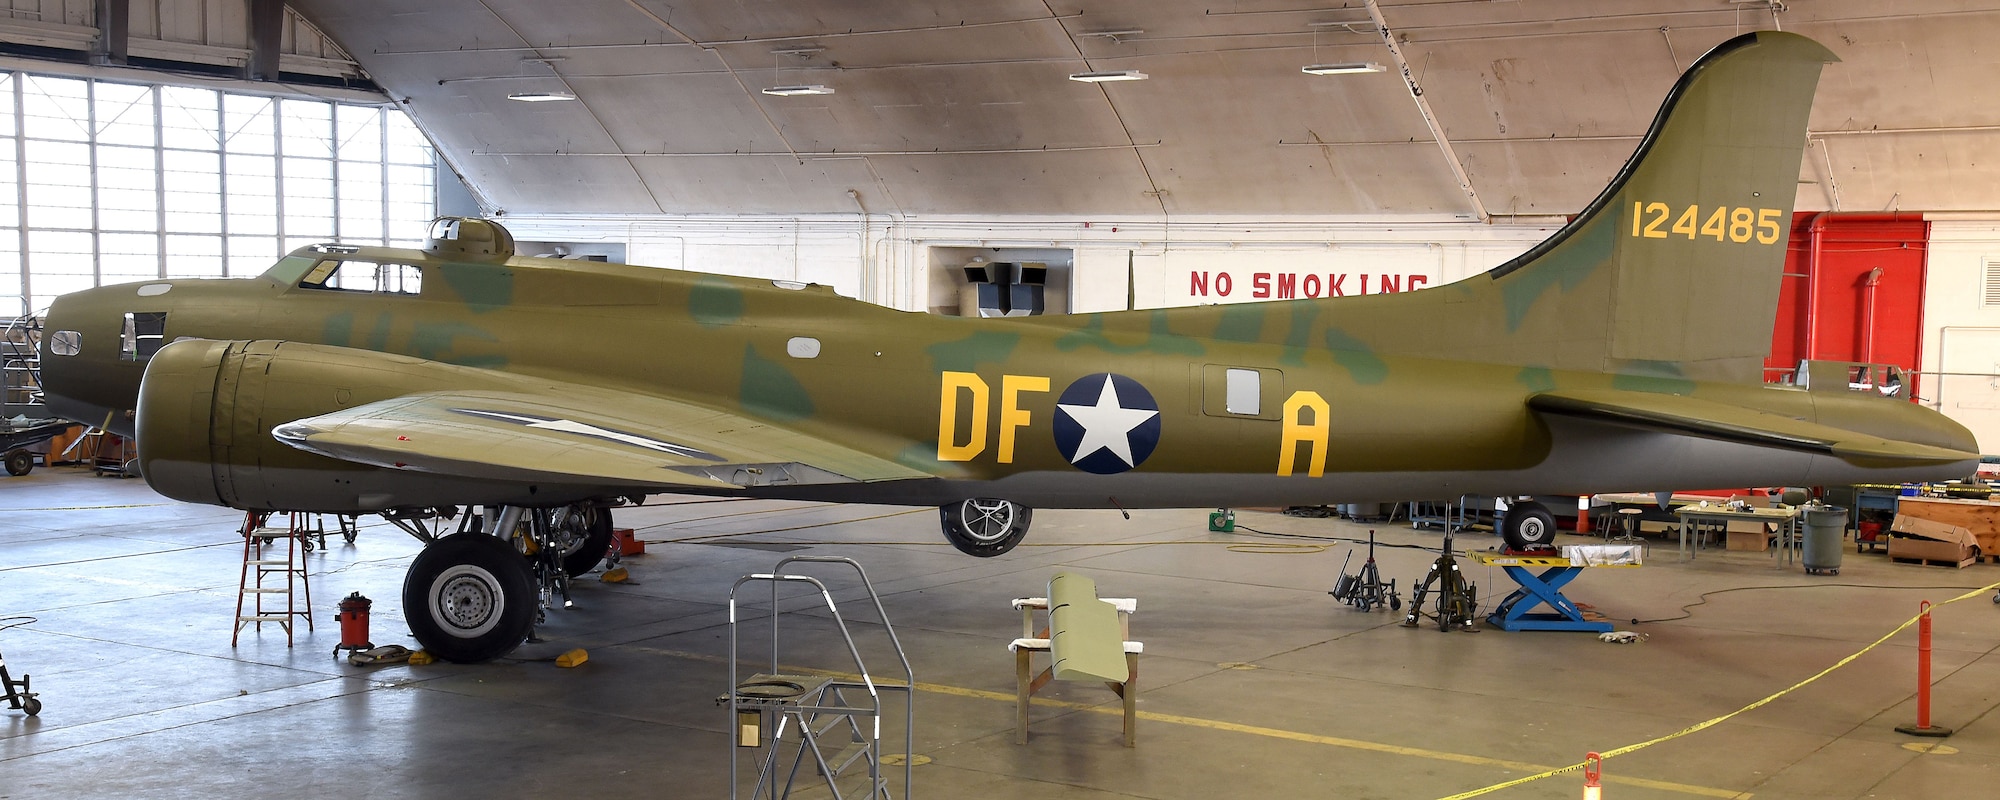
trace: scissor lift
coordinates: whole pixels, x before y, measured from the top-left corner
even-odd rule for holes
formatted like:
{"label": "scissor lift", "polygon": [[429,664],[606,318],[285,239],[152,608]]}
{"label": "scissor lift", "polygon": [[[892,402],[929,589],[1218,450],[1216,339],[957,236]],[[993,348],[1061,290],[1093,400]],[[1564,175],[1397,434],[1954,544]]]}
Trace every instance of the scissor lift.
{"label": "scissor lift", "polygon": [[[794,556],[781,560],[772,572],[747,575],[732,585],[729,603],[729,693],[720,699],[730,707],[734,734],[729,759],[731,800],[741,796],[738,749],[759,748],[757,783],[748,797],[789,798],[808,759],[834,800],[846,797],[893,798],[890,779],[885,776],[881,739],[884,693],[904,692],[902,796],[908,799],[914,750],[914,676],[902,646],[886,616],[878,594],[859,563],[844,557]],[[779,586],[787,582],[816,588],[844,641],[855,670],[853,675],[809,674],[780,666]],[[901,685],[878,683],[868,671],[847,625],[823,582],[811,576],[785,573],[786,566],[802,562],[846,564],[858,572],[903,672]],[[753,581],[771,584],[769,670],[742,679],[739,668],[738,590]],[[857,782],[848,779],[858,768],[866,768],[864,791],[853,795],[842,793],[843,782],[852,793]]]}
{"label": "scissor lift", "polygon": [[[1575,578],[1587,567],[1635,567],[1641,565],[1636,558],[1618,563],[1606,563],[1589,559],[1579,560],[1553,555],[1518,555],[1476,550],[1469,555],[1475,562],[1487,566],[1500,566],[1519,587],[1505,598],[1488,617],[1488,623],[1505,631],[1529,630],[1607,632],[1614,630],[1615,625],[1602,619],[1589,619],[1577,605],[1562,593],[1562,588]],[[1586,551],[1639,550],[1635,547],[1599,546],[1578,549]],[[1542,605],[1550,608],[1548,612],[1533,612]],[[1532,568],[1544,568],[1538,574]]]}

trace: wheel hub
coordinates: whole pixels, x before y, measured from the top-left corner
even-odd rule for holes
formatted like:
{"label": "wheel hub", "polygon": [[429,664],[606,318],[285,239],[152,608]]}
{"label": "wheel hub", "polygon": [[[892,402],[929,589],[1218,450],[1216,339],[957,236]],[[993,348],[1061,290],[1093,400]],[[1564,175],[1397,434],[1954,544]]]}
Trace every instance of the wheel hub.
{"label": "wheel hub", "polygon": [[974,499],[965,501],[962,508],[965,532],[974,541],[983,544],[995,542],[1005,539],[1013,527],[1015,516],[1013,503],[1005,500],[985,500]]}
{"label": "wheel hub", "polygon": [[483,569],[469,565],[460,565],[444,572],[434,583],[435,590],[432,594],[431,612],[434,619],[456,636],[467,638],[478,636],[493,629],[505,608],[505,599],[494,576]]}

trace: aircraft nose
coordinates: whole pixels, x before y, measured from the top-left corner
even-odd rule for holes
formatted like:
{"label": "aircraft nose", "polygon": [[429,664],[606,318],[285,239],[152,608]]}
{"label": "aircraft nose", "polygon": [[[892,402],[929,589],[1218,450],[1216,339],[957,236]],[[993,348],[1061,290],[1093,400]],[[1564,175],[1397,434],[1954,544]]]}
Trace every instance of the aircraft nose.
{"label": "aircraft nose", "polygon": [[102,289],[91,289],[57,297],[44,317],[40,354],[40,380],[49,414],[91,425],[100,425],[115,411],[131,408],[132,402],[121,389],[122,370],[118,370],[122,313],[108,310],[93,310],[102,305]]}

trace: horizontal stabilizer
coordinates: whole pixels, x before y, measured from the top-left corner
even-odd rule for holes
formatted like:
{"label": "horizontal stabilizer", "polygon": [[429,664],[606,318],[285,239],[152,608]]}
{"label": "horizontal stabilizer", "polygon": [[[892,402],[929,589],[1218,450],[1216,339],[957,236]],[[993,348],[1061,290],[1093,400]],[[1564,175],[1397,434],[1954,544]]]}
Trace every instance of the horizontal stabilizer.
{"label": "horizontal stabilizer", "polygon": [[1604,421],[1634,427],[1767,447],[1831,455],[1852,463],[1874,466],[1911,466],[1957,462],[1979,458],[1978,454],[1929,445],[1889,440],[1866,434],[1733,405],[1678,395],[1616,390],[1573,390],[1538,393],[1529,398],[1528,406],[1543,413]]}
{"label": "horizontal stabilizer", "polygon": [[1128,671],[1123,652],[1123,638],[1117,610],[1109,603],[1097,598],[1093,581],[1081,575],[1065,572],[1056,574],[1049,583],[1051,665],[1055,678],[1062,680],[1093,679],[1116,682],[1127,681]]}

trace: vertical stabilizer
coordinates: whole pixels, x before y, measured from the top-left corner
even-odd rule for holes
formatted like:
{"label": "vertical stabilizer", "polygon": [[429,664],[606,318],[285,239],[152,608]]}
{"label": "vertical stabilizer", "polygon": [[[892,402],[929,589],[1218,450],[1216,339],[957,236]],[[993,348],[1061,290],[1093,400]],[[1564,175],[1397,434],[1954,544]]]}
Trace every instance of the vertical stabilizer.
{"label": "vertical stabilizer", "polygon": [[1838,60],[1818,42],[1793,34],[1764,30],[1731,39],[1703,56],[1675,85],[1634,155],[1602,194],[1555,236],[1489,273],[1504,313],[1505,336],[1493,345],[1515,352],[1488,352],[1489,358],[1526,363],[1556,359],[1546,366],[1663,373],[1712,379],[1756,381],[1769,349],[1811,103],[1823,63]]}

